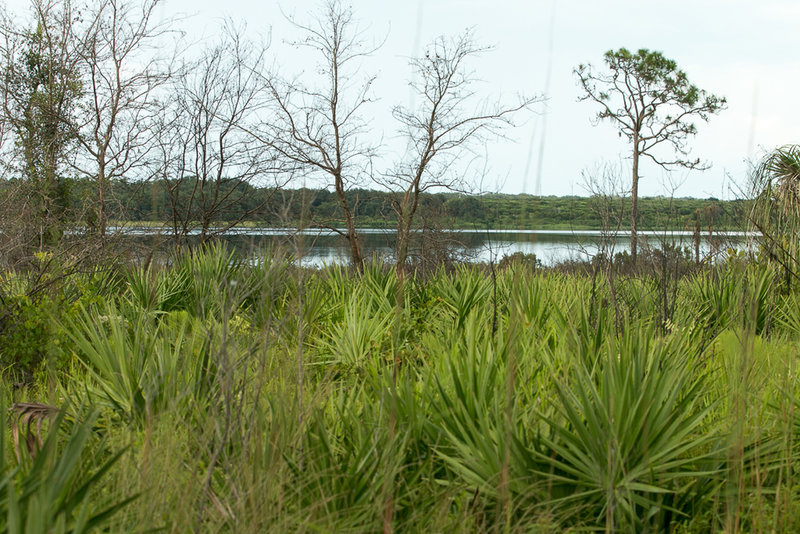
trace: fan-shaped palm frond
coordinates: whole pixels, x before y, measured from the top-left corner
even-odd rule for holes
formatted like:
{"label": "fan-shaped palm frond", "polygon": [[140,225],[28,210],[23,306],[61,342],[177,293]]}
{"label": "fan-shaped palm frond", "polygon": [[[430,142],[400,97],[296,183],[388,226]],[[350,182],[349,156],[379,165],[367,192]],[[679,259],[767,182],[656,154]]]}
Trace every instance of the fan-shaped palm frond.
{"label": "fan-shaped palm frond", "polygon": [[775,261],[783,267],[789,280],[792,273],[797,277],[800,272],[800,249],[798,239],[800,228],[800,145],[787,145],[776,149],[767,155],[754,170],[752,178],[752,197],[754,201],[750,216],[750,222],[762,235],[761,253],[770,261]]}

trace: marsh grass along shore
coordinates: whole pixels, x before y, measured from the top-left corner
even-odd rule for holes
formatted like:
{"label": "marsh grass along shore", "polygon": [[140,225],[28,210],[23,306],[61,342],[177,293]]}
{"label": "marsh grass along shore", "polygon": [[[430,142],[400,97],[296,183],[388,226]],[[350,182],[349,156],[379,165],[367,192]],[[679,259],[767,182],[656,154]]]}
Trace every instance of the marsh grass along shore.
{"label": "marsh grass along shore", "polygon": [[15,461],[8,431],[4,435],[3,520],[33,521],[36,514],[72,529],[85,513],[110,530],[373,532],[389,527],[395,531],[514,532],[608,529],[619,531],[792,531],[799,528],[798,464],[800,296],[774,267],[733,257],[715,267],[679,265],[622,276],[611,271],[571,275],[512,261],[494,272],[473,265],[407,276],[400,291],[394,269],[370,264],[361,276],[337,265],[321,270],[298,269],[273,252],[254,262],[217,246],[175,256],[164,266],[103,268],[62,277],[71,267],[42,255],[38,279],[60,280],[34,298],[26,296],[36,277],[8,270],[2,277],[3,300],[18,307],[0,340],[6,376],[2,389],[5,402],[39,401],[63,408],[64,418],[43,425],[51,430],[36,460]]}

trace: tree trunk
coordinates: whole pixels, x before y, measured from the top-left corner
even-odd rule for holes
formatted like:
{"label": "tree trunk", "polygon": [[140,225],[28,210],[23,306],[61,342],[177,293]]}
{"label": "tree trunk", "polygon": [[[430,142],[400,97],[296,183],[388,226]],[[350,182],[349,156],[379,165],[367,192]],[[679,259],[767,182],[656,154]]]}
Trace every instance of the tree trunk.
{"label": "tree trunk", "polygon": [[98,205],[97,209],[98,221],[98,234],[102,241],[105,237],[107,223],[106,218],[106,203],[107,183],[105,173],[105,166],[103,162],[101,162],[98,168]]}
{"label": "tree trunk", "polygon": [[410,204],[406,193],[396,209],[398,217],[397,236],[396,269],[398,277],[402,278],[405,272],[407,258],[409,245],[411,220],[412,217]]}
{"label": "tree trunk", "polygon": [[345,218],[347,232],[346,236],[351,250],[351,259],[355,267],[359,273],[363,272],[363,259],[361,251],[359,236],[356,229],[353,215],[348,206],[343,194],[340,198]]}
{"label": "tree trunk", "polygon": [[349,242],[351,251],[351,258],[355,267],[359,273],[363,272],[363,259],[361,251],[359,237],[354,224],[352,217],[348,215],[346,218],[347,226],[347,238]]}
{"label": "tree trunk", "polygon": [[637,230],[638,208],[638,166],[639,162],[638,137],[634,137],[634,145],[632,169],[632,186],[631,197],[632,201],[631,212],[631,260],[634,267],[637,263]]}
{"label": "tree trunk", "polygon": [[403,216],[401,214],[397,232],[397,238],[396,269],[398,278],[402,278],[405,271],[405,264],[407,259],[408,249],[408,242],[409,236],[405,229],[405,225],[403,220]]}
{"label": "tree trunk", "polygon": [[358,233],[357,233],[353,214],[349,207],[344,189],[342,176],[339,174],[335,174],[335,188],[340,206],[344,215],[347,231],[346,235],[351,251],[351,259],[355,267],[359,273],[363,273],[363,260]]}

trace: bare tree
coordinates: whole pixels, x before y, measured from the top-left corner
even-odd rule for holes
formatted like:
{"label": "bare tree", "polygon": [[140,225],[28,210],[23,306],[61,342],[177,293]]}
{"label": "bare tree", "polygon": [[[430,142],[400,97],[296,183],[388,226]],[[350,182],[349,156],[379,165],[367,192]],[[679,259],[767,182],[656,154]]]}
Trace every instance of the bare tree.
{"label": "bare tree", "polygon": [[268,77],[264,80],[274,100],[277,118],[260,129],[259,138],[289,162],[325,177],[335,190],[344,221],[345,231],[336,230],[348,240],[353,265],[360,271],[363,267],[363,257],[355,220],[357,207],[349,202],[346,193],[363,178],[377,149],[365,140],[365,122],[361,116],[362,107],[370,101],[370,90],[375,76],[358,77],[359,61],[375,50],[367,46],[350,9],[337,0],[329,0],[316,20],[308,24],[292,23],[306,35],[297,45],[311,49],[320,59],[319,71],[322,79],[316,86],[306,82]]}
{"label": "bare tree", "polygon": [[106,236],[112,179],[145,179],[135,172],[145,168],[146,156],[154,145],[155,123],[163,109],[158,90],[170,80],[169,57],[160,52],[171,30],[172,20],[157,20],[154,13],[161,0],[102,0],[90,6],[82,25],[75,27],[73,37],[80,58],[84,84],[84,97],[77,126],[76,135],[83,152],[76,160],[75,167],[82,175],[94,180],[96,185],[96,226],[98,235],[102,238]]}
{"label": "bare tree", "polygon": [[[691,169],[704,169],[709,167],[698,159],[689,159],[687,142],[697,131],[693,121],[696,117],[707,122],[712,115],[726,108],[726,99],[705,92],[689,82],[684,72],[679,70],[675,62],[664,57],[660,52],[641,49],[634,53],[623,48],[606,52],[604,58],[607,70],[598,72],[590,65],[579,65],[574,71],[584,92],[580,99],[593,101],[601,107],[596,119],[611,121],[632,144],[631,235],[631,260],[636,265],[637,255],[638,188],[640,159],[643,155],[665,170],[680,167]],[[662,147],[668,149],[666,155],[659,151]]]}
{"label": "bare tree", "polygon": [[[243,37],[242,30],[229,23],[223,27],[222,36],[217,44],[205,50],[201,58],[189,68],[174,86],[174,114],[169,121],[163,171],[171,208],[171,220],[175,237],[180,239],[199,225],[201,243],[213,236],[226,231],[263,208],[269,199],[267,194],[255,199],[253,186],[260,186],[266,191],[266,180],[281,177],[273,152],[260,145],[251,133],[256,122],[264,120],[266,104],[261,92],[266,45],[257,45]],[[275,182],[270,190],[274,191],[283,184]]]}
{"label": "bare tree", "polygon": [[506,105],[496,102],[476,102],[474,86],[477,79],[468,66],[469,60],[490,49],[476,45],[471,30],[454,39],[439,38],[431,44],[423,57],[412,59],[410,63],[416,75],[410,85],[422,102],[415,110],[397,106],[392,112],[410,146],[408,159],[400,163],[382,179],[385,186],[399,193],[392,205],[397,215],[397,269],[400,274],[405,269],[411,232],[421,193],[435,188],[459,191],[467,189],[467,180],[464,175],[465,169],[457,163],[488,138],[502,136],[505,128],[514,126],[514,117],[537,102],[538,98],[522,97],[513,105]]}

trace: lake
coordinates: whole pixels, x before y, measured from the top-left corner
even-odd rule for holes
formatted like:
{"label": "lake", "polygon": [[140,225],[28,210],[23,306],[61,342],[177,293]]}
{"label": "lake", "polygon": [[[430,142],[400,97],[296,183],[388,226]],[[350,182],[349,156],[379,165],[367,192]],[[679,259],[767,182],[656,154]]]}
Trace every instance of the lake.
{"label": "lake", "polygon": [[[414,235],[411,254],[431,254],[446,249],[454,256],[465,261],[480,262],[499,261],[504,257],[515,253],[534,254],[546,267],[568,260],[586,260],[603,250],[617,252],[628,250],[630,237],[628,232],[619,232],[615,239],[601,231],[583,230],[449,230],[436,232],[422,231]],[[295,256],[300,257],[302,265],[315,266],[349,263],[349,253],[347,242],[333,230],[298,230],[277,228],[236,228],[226,233],[227,239],[239,249],[260,249],[270,245],[286,246]],[[739,250],[750,250],[757,234],[742,232],[715,232],[710,236],[707,232],[700,235],[700,257],[713,259],[731,248]],[[364,258],[375,256],[392,260],[397,233],[392,230],[362,228],[358,230],[361,235]],[[661,248],[664,243],[690,248],[694,254],[693,232],[683,231],[655,232],[647,231],[639,233],[642,250],[648,247]],[[145,238],[159,234],[159,229],[137,227],[121,229],[124,234]]]}

